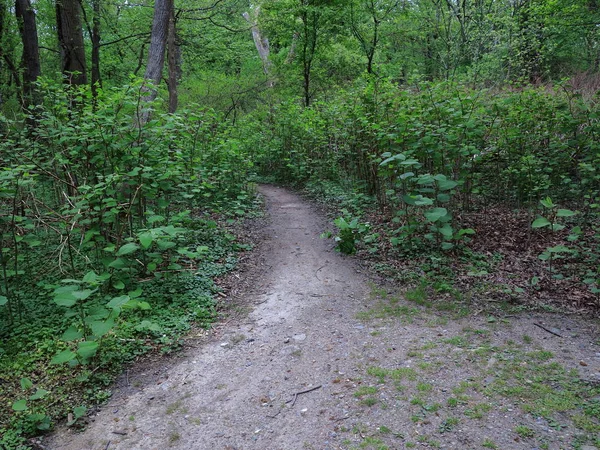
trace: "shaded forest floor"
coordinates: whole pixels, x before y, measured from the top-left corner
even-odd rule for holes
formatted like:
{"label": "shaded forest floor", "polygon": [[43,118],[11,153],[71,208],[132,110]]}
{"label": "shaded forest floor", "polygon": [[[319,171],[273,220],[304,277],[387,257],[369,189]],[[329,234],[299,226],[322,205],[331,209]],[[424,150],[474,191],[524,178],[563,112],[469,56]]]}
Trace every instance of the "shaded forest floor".
{"label": "shaded forest floor", "polygon": [[[431,275],[391,266],[390,260],[372,261],[379,278],[373,279],[357,260],[335,253],[330,242],[318,237],[328,227],[323,215],[309,203],[285,189],[267,186],[260,189],[266,200],[269,218],[261,233],[261,243],[246,271],[230,277],[227,300],[230,316],[207,334],[190,335],[188,349],[175,359],[132,370],[123,377],[109,403],[89,417],[85,432],[62,428],[41,445],[50,449],[354,449],[444,448],[449,449],[594,449],[600,447],[600,346],[597,322],[579,316],[543,312],[526,307],[508,308],[485,307],[483,300],[491,298],[492,289],[480,291],[480,298],[459,298],[454,286],[443,286],[443,277],[432,283],[419,283]],[[406,285],[380,278],[386,271],[403,274],[409,288],[399,289]],[[481,278],[493,273],[480,266]],[[503,284],[498,280],[486,279],[487,285]]]}

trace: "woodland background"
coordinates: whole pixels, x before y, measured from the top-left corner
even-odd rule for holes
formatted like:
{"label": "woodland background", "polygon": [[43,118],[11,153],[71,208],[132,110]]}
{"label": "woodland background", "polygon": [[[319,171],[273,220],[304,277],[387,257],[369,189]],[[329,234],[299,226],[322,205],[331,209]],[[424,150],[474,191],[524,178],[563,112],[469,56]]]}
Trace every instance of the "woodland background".
{"label": "woodland background", "polygon": [[294,185],[337,208],[334,237],[341,252],[362,254],[378,272],[432,298],[450,298],[459,309],[475,304],[488,308],[578,310],[595,316],[600,305],[599,207],[600,203],[600,128],[597,93],[600,88],[600,12],[597,0],[286,0],[240,1],[0,0],[0,403],[0,448],[29,448],[26,440],[64,418],[75,427],[89,408],[110,396],[109,385],[122,366],[146,352],[171,352],[191,326],[208,326],[218,314],[216,279],[231,269],[248,246],[234,234],[239,221],[260,213],[254,190],[256,181]]}

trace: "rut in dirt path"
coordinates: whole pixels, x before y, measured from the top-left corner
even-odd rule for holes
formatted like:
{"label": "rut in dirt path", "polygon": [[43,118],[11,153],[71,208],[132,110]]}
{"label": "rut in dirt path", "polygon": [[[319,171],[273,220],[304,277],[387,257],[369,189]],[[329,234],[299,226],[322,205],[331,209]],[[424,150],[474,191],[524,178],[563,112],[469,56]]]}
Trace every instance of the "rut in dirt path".
{"label": "rut in dirt path", "polygon": [[93,450],[140,449],[296,449],[312,445],[316,448],[333,448],[336,421],[349,417],[344,403],[332,396],[333,380],[353,370],[352,353],[361,350],[353,343],[366,332],[355,318],[356,309],[363,301],[367,291],[365,281],[353,263],[332,251],[331,244],[319,238],[326,222],[302,198],[282,188],[263,186],[261,192],[265,198],[270,222],[262,252],[266,263],[257,292],[251,293],[257,306],[245,322],[226,330],[226,335],[200,349],[170,370],[167,380],[159,385],[144,386],[128,397],[116,398],[101,410],[83,434],[66,431],[57,434],[48,444],[51,449]]}

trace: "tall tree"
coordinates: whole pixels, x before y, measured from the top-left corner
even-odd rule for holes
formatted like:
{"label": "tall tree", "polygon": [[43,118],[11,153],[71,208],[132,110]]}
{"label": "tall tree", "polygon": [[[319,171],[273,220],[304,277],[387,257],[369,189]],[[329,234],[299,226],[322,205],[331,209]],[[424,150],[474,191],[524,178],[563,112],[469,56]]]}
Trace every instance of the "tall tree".
{"label": "tall tree", "polygon": [[25,109],[31,104],[35,104],[37,100],[34,95],[35,89],[34,83],[41,74],[38,37],[36,19],[36,15],[31,5],[30,0],[15,0],[15,13],[17,18],[23,46],[22,65],[23,63],[23,100]]}
{"label": "tall tree", "polygon": [[87,84],[87,79],[86,60],[81,17],[82,13],[82,7],[79,0],[56,0],[56,14],[58,38],[61,55],[61,68],[63,73],[66,77],[68,83],[74,85],[82,85]]}
{"label": "tall tree", "polygon": [[[146,104],[156,99],[158,93],[157,89],[162,77],[171,16],[174,6],[174,0],[155,0],[150,46],[148,56],[148,60],[144,77],[146,81],[150,82],[152,86],[145,86],[146,94],[143,99]],[[149,120],[150,114],[149,108],[144,108],[139,118],[139,124],[143,125]]]}
{"label": "tall tree", "polygon": [[350,23],[352,33],[359,42],[362,49],[367,59],[367,73],[372,74],[374,73],[373,63],[381,39],[380,32],[381,25],[391,14],[398,4],[398,0],[361,0],[356,6],[352,1],[350,4]]}
{"label": "tall tree", "polygon": [[92,3],[93,13],[91,38],[92,44],[91,67],[91,82],[92,94],[94,98],[97,96],[97,91],[98,87],[101,87],[102,83],[100,68],[100,48],[101,44],[100,23],[100,12],[101,0],[93,0]]}
{"label": "tall tree", "polygon": [[178,106],[178,86],[181,75],[181,52],[177,40],[177,18],[174,7],[172,7],[170,16],[167,43],[168,71],[169,113],[175,113]]}

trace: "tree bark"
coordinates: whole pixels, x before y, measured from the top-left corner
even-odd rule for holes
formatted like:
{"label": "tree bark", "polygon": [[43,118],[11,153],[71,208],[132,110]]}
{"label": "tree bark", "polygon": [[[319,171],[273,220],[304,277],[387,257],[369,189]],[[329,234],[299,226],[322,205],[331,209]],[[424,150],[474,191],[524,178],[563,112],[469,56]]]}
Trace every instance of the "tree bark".
{"label": "tree bark", "polygon": [[37,28],[35,12],[31,6],[30,0],[15,0],[15,13],[18,21],[23,47],[23,53],[22,60],[24,69],[23,74],[23,106],[26,110],[29,105],[39,103],[35,95],[35,83],[41,74]]}
{"label": "tree bark", "polygon": [[[145,95],[142,100],[146,104],[155,100],[158,94],[157,87],[161,81],[164,64],[165,55],[171,12],[173,10],[174,0],[155,0],[154,12],[150,45],[147,64],[144,78],[149,83],[144,87]],[[149,119],[150,115],[150,111],[148,107],[144,107],[139,116],[139,125],[145,124]]]}
{"label": "tree bark", "polygon": [[[21,82],[18,69],[13,60],[12,48],[2,45],[5,43],[2,39],[4,35],[6,18],[8,6],[4,0],[0,0],[0,59],[4,61],[10,73],[10,77],[8,83],[9,87],[12,83],[13,80],[17,89],[16,91],[19,102],[23,103],[22,97]],[[5,99],[0,98],[0,105]]]}
{"label": "tree bark", "polygon": [[71,85],[82,85],[87,84],[87,74],[81,15],[81,6],[78,0],[57,0],[56,5],[56,12],[58,39],[61,53],[62,72],[66,75],[67,83]]}
{"label": "tree bark", "polygon": [[100,69],[100,51],[101,43],[100,20],[100,4],[101,0],[93,0],[93,18],[91,38],[92,43],[91,66],[91,86],[93,98],[96,98],[98,93],[98,88],[102,86],[102,83]]}
{"label": "tree bark", "polygon": [[263,70],[267,78],[268,87],[273,87],[274,83],[270,74],[272,64],[270,60],[270,48],[268,39],[262,36],[257,23],[257,19],[259,14],[260,8],[257,6],[253,13],[254,17],[254,21],[248,12],[244,12],[243,15],[244,19],[251,25],[251,28],[253,39],[263,65]]}
{"label": "tree bark", "polygon": [[181,74],[180,57],[181,59],[180,49],[177,43],[177,35],[176,20],[177,20],[174,9],[172,8],[170,17],[167,41],[168,71],[169,110],[171,114],[176,112],[178,105],[178,86]]}

